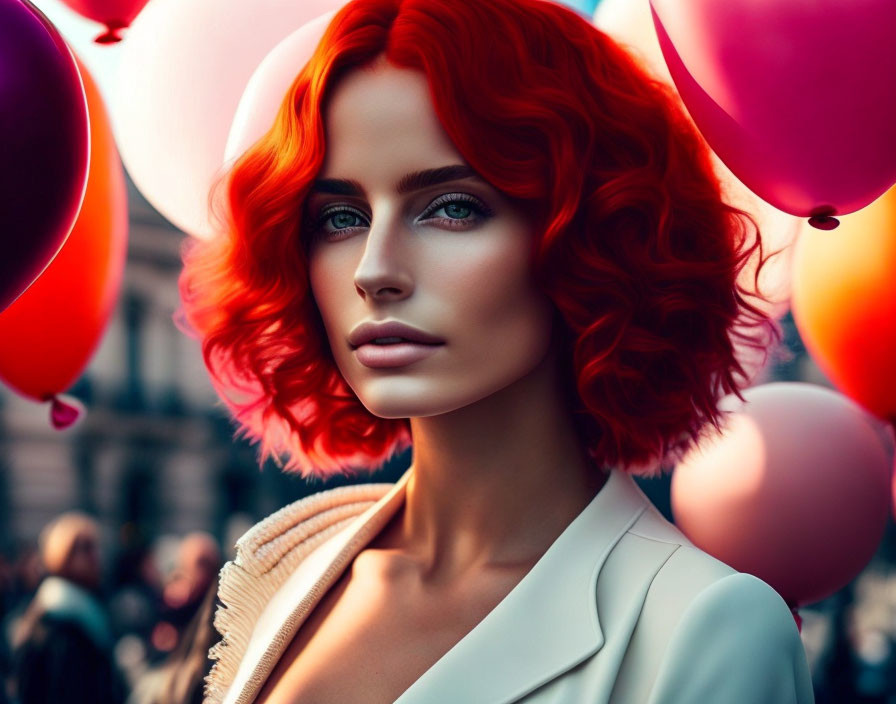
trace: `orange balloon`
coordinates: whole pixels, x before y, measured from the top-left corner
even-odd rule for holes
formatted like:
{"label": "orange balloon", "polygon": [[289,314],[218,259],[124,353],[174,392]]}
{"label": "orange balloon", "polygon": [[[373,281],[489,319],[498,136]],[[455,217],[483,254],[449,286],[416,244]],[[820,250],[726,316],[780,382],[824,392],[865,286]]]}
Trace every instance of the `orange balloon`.
{"label": "orange balloon", "polygon": [[15,390],[36,400],[46,401],[71,386],[82,372],[98,344],[118,297],[125,262],[128,226],[127,196],[124,175],[108,116],[96,85],[83,64],[76,58],[86,93],[90,126],[91,154],[85,197],[73,230],[60,252],[38,279],[0,315],[0,378]]}
{"label": "orange balloon", "polygon": [[877,415],[891,421],[896,420],[896,275],[896,187],[857,213],[841,217],[841,226],[832,232],[807,228],[800,238],[795,252],[792,288],[792,309],[796,324],[810,354],[839,389]]}

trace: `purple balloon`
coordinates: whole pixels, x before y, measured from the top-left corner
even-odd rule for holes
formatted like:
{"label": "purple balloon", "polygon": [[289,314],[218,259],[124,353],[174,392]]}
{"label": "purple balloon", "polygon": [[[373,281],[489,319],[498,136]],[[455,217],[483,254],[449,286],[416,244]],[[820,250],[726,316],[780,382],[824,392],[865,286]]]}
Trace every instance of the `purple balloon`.
{"label": "purple balloon", "polygon": [[85,191],[89,158],[89,131],[86,99],[76,63],[58,31],[40,11],[25,0],[0,0],[0,313],[19,296],[43,271],[63,245],[76,220]]}

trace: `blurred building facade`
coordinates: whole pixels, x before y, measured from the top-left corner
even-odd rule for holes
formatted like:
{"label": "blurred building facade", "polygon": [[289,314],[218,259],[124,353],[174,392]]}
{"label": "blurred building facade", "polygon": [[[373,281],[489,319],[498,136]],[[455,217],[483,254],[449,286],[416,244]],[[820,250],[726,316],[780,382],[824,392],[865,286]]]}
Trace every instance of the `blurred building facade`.
{"label": "blurred building facade", "polygon": [[[0,549],[8,554],[35,540],[43,526],[61,512],[75,507],[99,517],[107,540],[114,543],[122,530],[138,531],[147,541],[162,535],[204,530],[231,544],[233,530],[261,518],[287,502],[321,489],[322,484],[283,474],[274,465],[259,469],[254,446],[232,437],[235,429],[209,382],[198,343],[177,329],[171,319],[179,304],[177,282],[181,266],[180,248],[185,236],[166,221],[140,195],[129,180],[130,226],[128,256],[120,298],[110,324],[88,368],[69,393],[84,402],[88,412],[74,427],[58,432],[49,424],[49,406],[21,398],[0,383]],[[400,473],[401,461],[376,476],[360,480],[392,480]],[[344,483],[337,479],[325,486]]]}

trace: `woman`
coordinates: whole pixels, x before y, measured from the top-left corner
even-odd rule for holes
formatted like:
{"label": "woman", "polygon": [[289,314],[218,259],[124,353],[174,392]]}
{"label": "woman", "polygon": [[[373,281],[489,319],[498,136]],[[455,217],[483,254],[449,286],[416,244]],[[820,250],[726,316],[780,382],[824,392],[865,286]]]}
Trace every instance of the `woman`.
{"label": "woman", "polygon": [[804,652],[788,609],[770,587],[699,552],[652,508],[629,476],[680,452],[721,415],[716,402],[743,377],[732,341],[761,348],[771,327],[737,285],[737,274],[759,247],[742,215],[722,203],[703,146],[669,96],[612,42],[572,12],[542,0],[487,0],[456,4],[427,0],[354,0],[335,15],[312,58],[293,84],[269,133],[244,155],[229,174],[221,236],[187,249],[181,287],[186,317],[201,339],[213,380],[246,432],[262,442],[262,457],[273,455],[309,477],[376,464],[413,442],[413,465],[397,484],[347,487],[311,496],[272,515],[240,539],[238,558],[223,570],[217,625],[222,634],[207,692],[211,702],[810,702],[812,698]]}
{"label": "woman", "polygon": [[40,542],[41,558],[47,573],[25,613],[16,633],[14,659],[15,701],[21,704],[42,704],[46,702],[65,702],[91,704],[122,704],[127,696],[126,684],[115,663],[113,652],[113,636],[107,615],[97,594],[101,577],[99,527],[93,519],[81,513],[72,512],[60,515],[43,530]]}

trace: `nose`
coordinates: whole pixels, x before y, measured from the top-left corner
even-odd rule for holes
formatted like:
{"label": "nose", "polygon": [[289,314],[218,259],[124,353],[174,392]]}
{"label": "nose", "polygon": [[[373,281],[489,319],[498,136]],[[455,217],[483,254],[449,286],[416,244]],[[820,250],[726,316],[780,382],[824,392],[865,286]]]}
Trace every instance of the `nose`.
{"label": "nose", "polygon": [[412,295],[414,283],[408,243],[400,225],[384,223],[382,227],[373,224],[367,234],[364,251],[356,269],[354,279],[355,288],[360,298],[378,301],[400,300]]}

